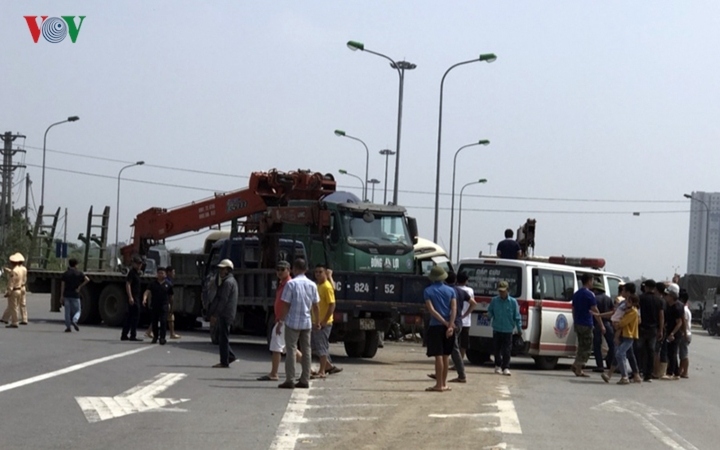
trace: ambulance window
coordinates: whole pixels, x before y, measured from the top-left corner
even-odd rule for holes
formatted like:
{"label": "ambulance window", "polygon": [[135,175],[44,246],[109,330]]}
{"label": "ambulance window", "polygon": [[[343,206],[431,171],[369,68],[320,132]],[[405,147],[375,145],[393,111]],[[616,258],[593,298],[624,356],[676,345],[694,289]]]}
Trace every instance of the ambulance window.
{"label": "ambulance window", "polygon": [[620,279],[608,277],[607,280],[609,292],[605,293],[612,297],[619,295],[619,286],[621,281]]}
{"label": "ambulance window", "polygon": [[515,298],[520,298],[522,294],[522,270],[520,267],[483,264],[464,264],[458,268],[458,273],[465,271],[468,276],[468,284],[474,291],[475,295],[492,297],[497,295],[497,286],[500,281],[507,281],[509,285],[509,295]]}
{"label": "ambulance window", "polygon": [[575,289],[574,278],[574,274],[570,272],[565,272],[553,270],[537,269],[532,270],[533,299],[540,299],[564,301],[571,301]]}

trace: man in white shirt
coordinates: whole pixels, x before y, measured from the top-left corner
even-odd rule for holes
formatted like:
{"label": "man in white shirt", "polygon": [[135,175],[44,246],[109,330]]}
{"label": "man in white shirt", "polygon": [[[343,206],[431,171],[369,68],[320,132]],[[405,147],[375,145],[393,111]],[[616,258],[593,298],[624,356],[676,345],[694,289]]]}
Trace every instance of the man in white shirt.
{"label": "man in white shirt", "polygon": [[685,289],[680,290],[679,298],[680,302],[684,304],[684,311],[686,326],[686,330],[685,337],[679,341],[680,373],[680,378],[688,378],[689,362],[689,345],[691,342],[691,326],[692,314],[688,304],[689,295]]}
{"label": "man in white shirt", "polygon": [[469,332],[472,320],[471,314],[477,304],[474,298],[474,291],[471,287],[467,286],[468,276],[466,272],[462,272],[457,275],[457,286],[461,289],[468,293],[470,299],[469,302],[465,302],[461,313],[462,321],[462,328],[459,340],[460,350],[461,356],[464,361],[465,358],[469,342]]}

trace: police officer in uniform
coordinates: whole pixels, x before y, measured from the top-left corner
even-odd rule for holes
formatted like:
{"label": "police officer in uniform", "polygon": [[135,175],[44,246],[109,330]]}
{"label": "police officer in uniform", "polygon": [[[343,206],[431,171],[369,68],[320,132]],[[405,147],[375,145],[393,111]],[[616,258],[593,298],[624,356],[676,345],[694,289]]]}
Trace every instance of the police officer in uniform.
{"label": "police officer in uniform", "polygon": [[[139,314],[139,304],[141,300],[141,266],[143,262],[141,256],[134,256],[132,260],[132,265],[126,278],[126,291],[128,304],[127,309],[127,313],[120,340],[143,341],[136,336]],[[131,334],[128,339],[128,332]]]}
{"label": "police officer in uniform", "polygon": [[20,324],[27,325],[27,316],[25,294],[25,287],[27,279],[27,269],[22,265],[25,260],[21,253],[15,253],[9,257],[11,268],[5,267],[4,269],[8,276],[7,290],[5,295],[8,299],[8,305],[2,317],[2,321],[5,323],[11,322],[5,328],[18,328],[18,312],[20,312],[21,320]]}
{"label": "police officer in uniform", "polygon": [[166,338],[167,318],[169,310],[169,306],[172,302],[173,290],[172,285],[166,278],[166,271],[164,267],[157,268],[157,276],[156,280],[152,281],[144,293],[143,298],[143,306],[148,307],[148,297],[150,297],[151,324],[153,331],[153,335],[152,344],[158,343],[158,337],[160,345],[166,345]]}

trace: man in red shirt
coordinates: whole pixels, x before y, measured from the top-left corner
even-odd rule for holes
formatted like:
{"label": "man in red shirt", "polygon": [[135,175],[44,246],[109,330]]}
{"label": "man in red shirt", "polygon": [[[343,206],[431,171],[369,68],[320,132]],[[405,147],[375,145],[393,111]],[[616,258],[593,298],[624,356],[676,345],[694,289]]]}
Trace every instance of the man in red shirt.
{"label": "man in red shirt", "polygon": [[282,308],[282,302],[281,297],[285,286],[291,278],[290,269],[290,264],[286,261],[280,261],[276,267],[278,279],[278,283],[274,305],[274,312],[275,324],[271,332],[270,343],[270,350],[272,354],[272,363],[271,372],[267,375],[256,378],[260,381],[275,381],[279,380],[278,371],[282,355],[285,351],[284,327],[278,327],[278,321]]}

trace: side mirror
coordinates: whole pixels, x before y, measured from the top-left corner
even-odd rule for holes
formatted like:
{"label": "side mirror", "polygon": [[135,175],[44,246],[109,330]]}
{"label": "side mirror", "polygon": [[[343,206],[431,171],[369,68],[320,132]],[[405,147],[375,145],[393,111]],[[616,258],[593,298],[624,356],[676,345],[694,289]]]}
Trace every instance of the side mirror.
{"label": "side mirror", "polygon": [[409,217],[408,215],[407,220],[407,224],[410,235],[411,236],[413,240],[413,244],[417,244],[418,240],[418,236],[419,236],[417,223],[416,219],[413,217]]}
{"label": "side mirror", "polygon": [[201,280],[204,278],[205,270],[205,262],[203,258],[199,257],[196,261],[196,267],[198,275],[198,276]]}

